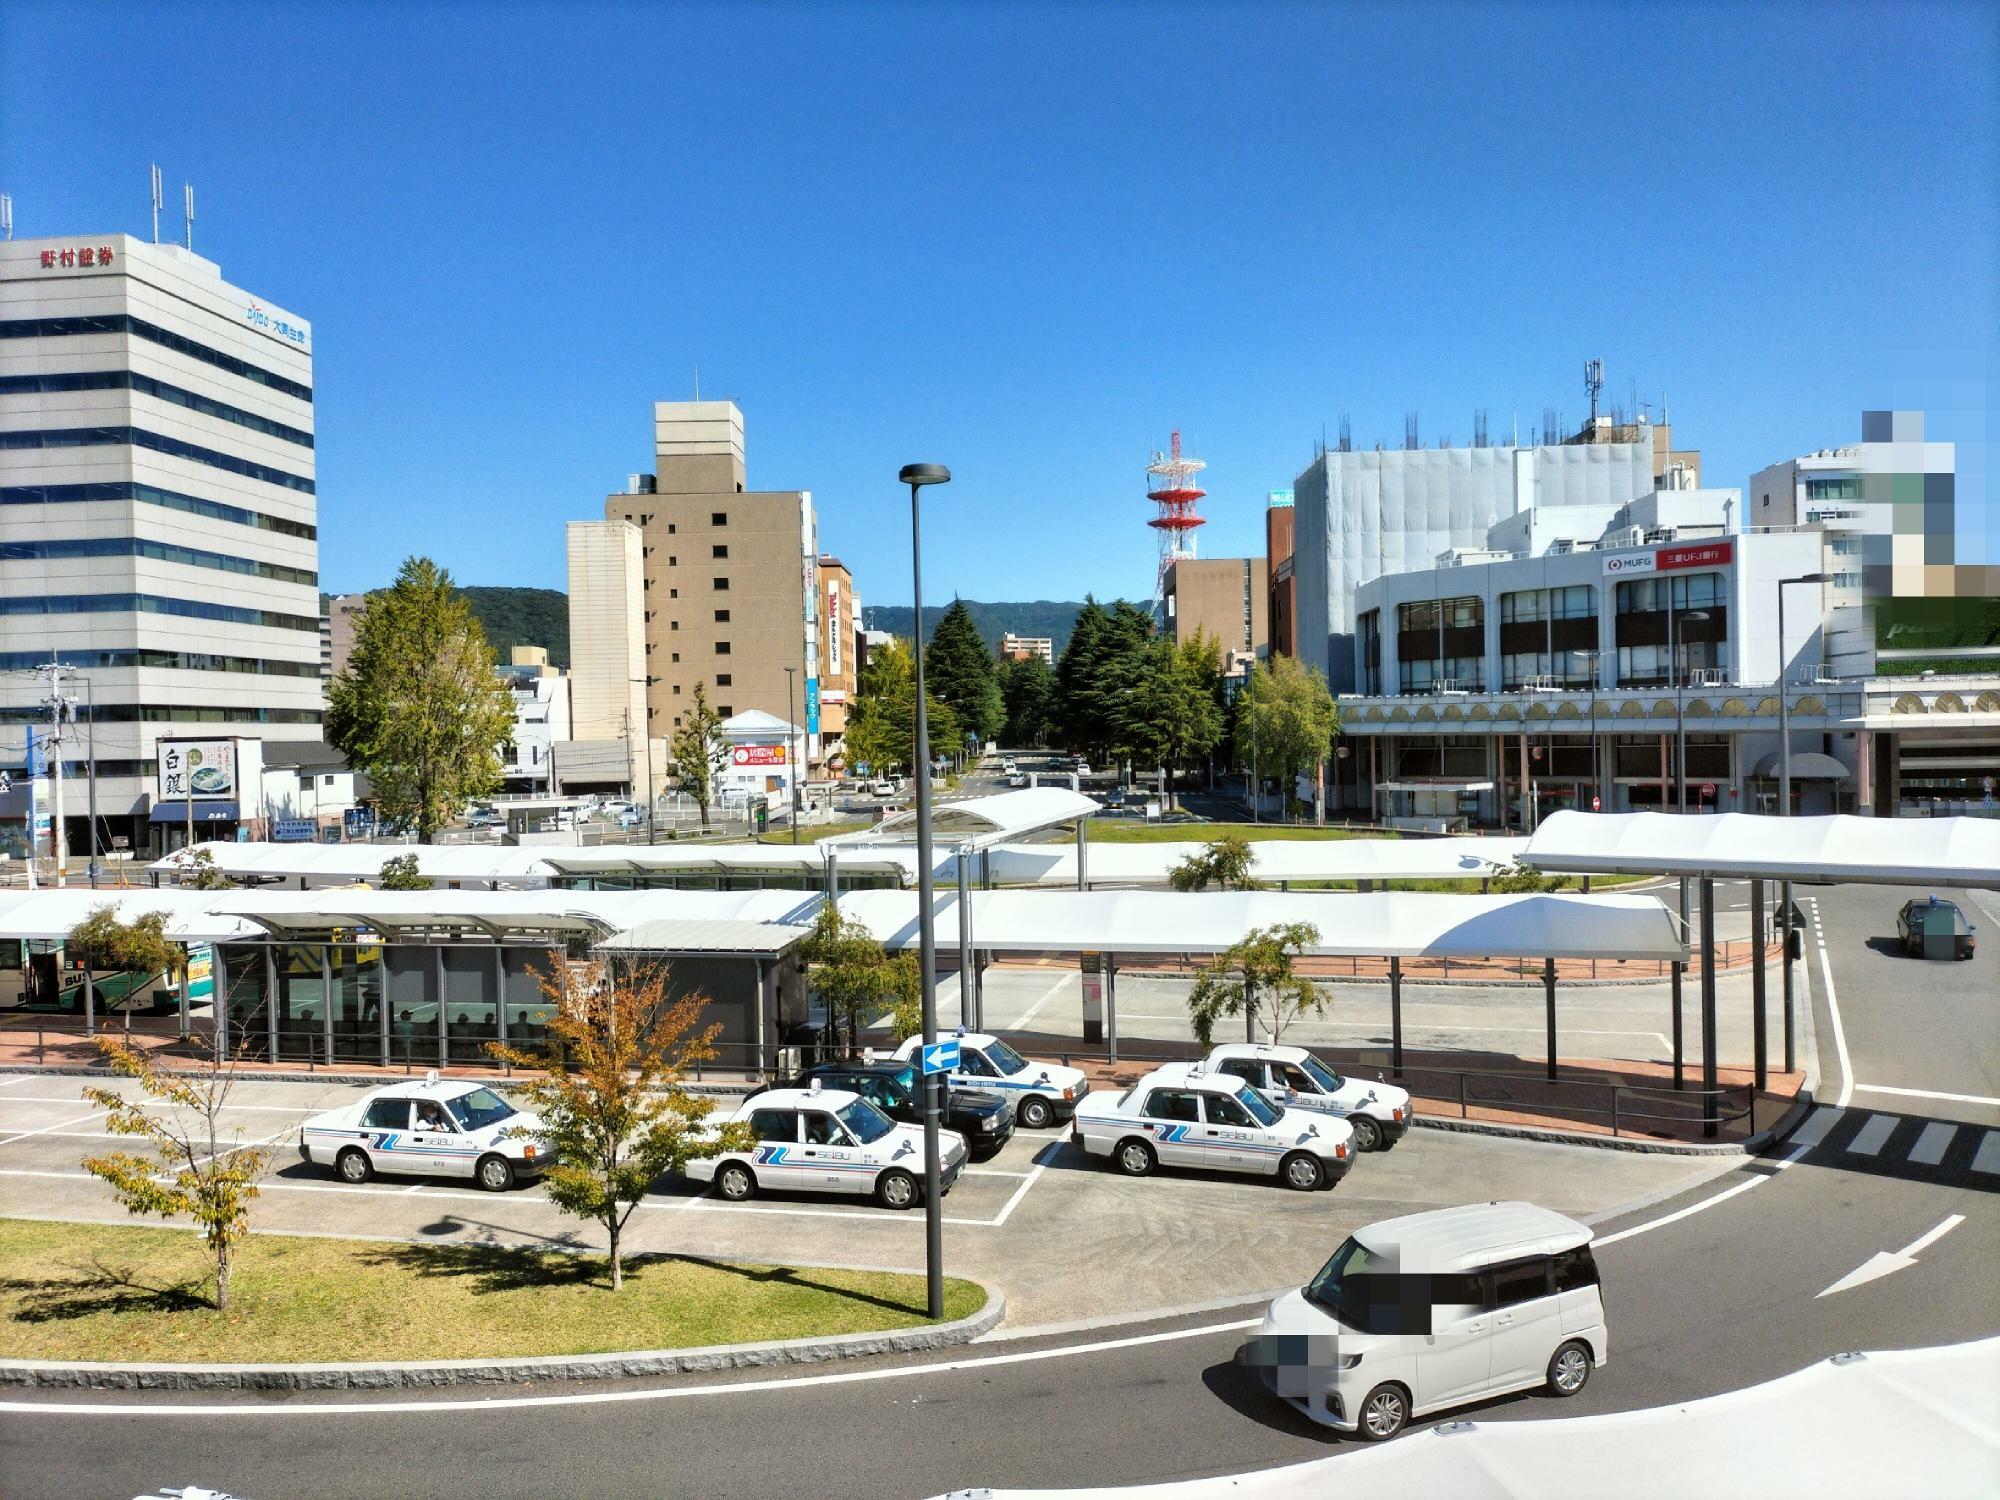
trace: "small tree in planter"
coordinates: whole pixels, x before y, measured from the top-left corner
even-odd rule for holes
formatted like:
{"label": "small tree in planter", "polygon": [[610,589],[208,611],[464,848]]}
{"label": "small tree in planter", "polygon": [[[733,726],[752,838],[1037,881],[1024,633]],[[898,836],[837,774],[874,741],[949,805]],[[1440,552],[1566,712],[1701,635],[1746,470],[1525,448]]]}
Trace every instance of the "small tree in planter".
{"label": "small tree in planter", "polygon": [[863,923],[845,915],[829,901],[821,906],[813,930],[801,948],[808,980],[824,1002],[838,1038],[844,1030],[846,1046],[851,1050],[859,1046],[861,1029],[884,1013],[914,1006],[920,1018],[920,973],[916,957],[908,953],[890,956]]}
{"label": "small tree in planter", "polygon": [[420,873],[416,854],[390,857],[381,864],[379,875],[379,888],[385,891],[420,891],[433,889],[432,881]]}
{"label": "small tree in planter", "polygon": [[684,1081],[688,1068],[716,1056],[713,1043],[720,1024],[700,1025],[706,996],[669,997],[665,969],[651,966],[621,975],[601,959],[538,979],[553,1006],[544,1050],[531,1051],[496,1042],[486,1046],[494,1057],[546,1074],[520,1084],[517,1091],[542,1123],[536,1134],[553,1148],[554,1163],[542,1176],[549,1198],[563,1212],[597,1221],[608,1235],[611,1290],[623,1289],[621,1231],[653,1182],[665,1173],[683,1171],[690,1161],[754,1145],[748,1125],[732,1124],[710,1131],[703,1124],[717,1101],[690,1093]]}
{"label": "small tree in planter", "polygon": [[[140,977],[127,991],[127,997],[145,988],[152,980],[184,975],[187,959],[185,947],[165,936],[166,913],[145,913],[128,922],[120,921],[115,904],[107,903],[93,909],[65,938],[64,953],[83,965],[87,990],[94,999],[98,972],[124,973]],[[125,1009],[125,1029],[130,1030],[130,1004]]]}
{"label": "small tree in planter", "polygon": [[219,1121],[235,1082],[234,1069],[211,1044],[201,1044],[201,1064],[195,1071],[166,1073],[156,1069],[150,1057],[116,1037],[98,1037],[95,1044],[113,1071],[138,1083],[141,1097],[132,1100],[105,1088],[85,1087],[84,1098],[108,1111],[104,1128],[115,1135],[143,1138],[151,1144],[151,1156],[121,1150],[83,1160],[84,1170],[107,1182],[131,1214],[191,1219],[202,1232],[214,1260],[217,1311],[228,1311],[235,1249],[249,1235],[249,1209],[274,1154],[260,1142],[244,1142],[239,1133],[224,1133]]}
{"label": "small tree in planter", "polygon": [[1329,988],[1295,972],[1295,959],[1320,940],[1319,930],[1311,923],[1288,923],[1254,930],[1203,968],[1188,999],[1193,1034],[1204,1047],[1212,1044],[1215,1021],[1225,1016],[1245,1015],[1247,1040],[1255,1040],[1258,1019],[1263,1018],[1273,1043],[1280,1041],[1285,1026],[1307,1014],[1323,1017],[1332,999]]}
{"label": "small tree in planter", "polygon": [[1176,891],[1191,892],[1205,891],[1212,885],[1224,890],[1249,890],[1261,888],[1262,883],[1250,875],[1256,856],[1249,841],[1240,833],[1225,832],[1206,843],[1203,848],[1191,854],[1169,873],[1170,884]]}

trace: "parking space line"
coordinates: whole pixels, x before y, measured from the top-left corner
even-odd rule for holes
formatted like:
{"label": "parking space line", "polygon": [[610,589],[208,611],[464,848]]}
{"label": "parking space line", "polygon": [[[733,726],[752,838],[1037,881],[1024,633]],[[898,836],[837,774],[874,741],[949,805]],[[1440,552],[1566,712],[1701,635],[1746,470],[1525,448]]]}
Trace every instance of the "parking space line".
{"label": "parking space line", "polygon": [[0,1140],[0,1148],[21,1140],[60,1130],[68,1126],[84,1122],[95,1117],[95,1111],[89,1114],[57,1122],[48,1126],[22,1132]]}
{"label": "parking space line", "polygon": [[1000,1169],[967,1167],[962,1170],[961,1176],[977,1176],[1003,1178],[1030,1178],[1034,1173]]}
{"label": "parking space line", "polygon": [[991,1226],[996,1228],[1003,1225],[1016,1207],[1039,1178],[1044,1170],[1044,1165],[1038,1162],[1026,1178],[1010,1197],[999,1213],[991,1222]]}
{"label": "parking space line", "polygon": [[[314,1107],[282,1106],[226,1103],[219,1108],[230,1111],[269,1112],[295,1114],[316,1114],[326,1112],[327,1106]],[[2,1102],[9,1104],[17,1102],[39,1102],[74,1104],[83,1102],[79,1096],[32,1096],[24,1095],[12,1097]]]}
{"label": "parking space line", "polygon": [[1071,976],[1067,972],[1059,979],[1032,1005],[1012,1023],[1011,1029],[1018,1031],[1025,1029],[1027,1024],[1047,1003],[1068,986]]}
{"label": "parking space line", "polygon": [[9,1079],[0,1080],[0,1089],[5,1089],[36,1081],[35,1075],[20,1075]]}
{"label": "parking space line", "polygon": [[1860,1092],[1978,1105],[2000,1109],[2000,1098],[1890,1086],[1855,1084],[1855,1091]]}

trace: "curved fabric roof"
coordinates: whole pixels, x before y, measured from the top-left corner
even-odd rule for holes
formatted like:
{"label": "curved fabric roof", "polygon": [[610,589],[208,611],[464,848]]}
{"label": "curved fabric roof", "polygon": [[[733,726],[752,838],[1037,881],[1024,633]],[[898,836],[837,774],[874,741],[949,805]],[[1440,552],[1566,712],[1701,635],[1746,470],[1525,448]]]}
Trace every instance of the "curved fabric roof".
{"label": "curved fabric roof", "polygon": [[[378,880],[385,860],[415,855],[421,875],[437,881],[470,881],[526,887],[546,885],[548,869],[543,859],[550,849],[487,844],[349,843],[331,844],[263,842],[242,843],[218,841],[198,844],[195,848],[208,851],[217,869],[232,879],[295,880],[332,884]],[[163,878],[177,878],[188,858],[185,850],[177,850],[147,867]]]}
{"label": "curved fabric roof", "polygon": [[217,893],[175,889],[150,890],[106,889],[72,886],[60,888],[18,889],[0,892],[0,938],[61,940],[94,910],[104,905],[113,905],[120,920],[128,923],[150,912],[167,912],[166,936],[181,942],[228,940],[256,935],[257,927],[238,918],[214,913],[212,909]]}
{"label": "curved fabric roof", "polygon": [[[1521,837],[1464,837],[1435,839],[1358,838],[1353,839],[1252,840],[1254,877],[1266,882],[1340,880],[1407,880],[1489,876],[1513,864],[1528,841]],[[1165,885],[1172,869],[1206,846],[1198,842],[1122,843],[1093,841],[1087,852],[1087,873],[1091,884]],[[995,881],[1004,885],[1038,884],[1075,886],[1078,852],[1073,844],[1001,844],[987,854]]]}
{"label": "curved fabric roof", "polygon": [[[1065,788],[1038,787],[987,796],[932,802],[933,835],[938,841],[971,839],[981,844],[1011,839],[1090,816],[1102,810],[1094,800]],[[911,809],[886,816],[876,829],[843,842],[846,846],[886,839],[901,842],[912,842],[916,835],[916,811]]]}
{"label": "curved fabric roof", "polygon": [[[1803,752],[1795,751],[1791,757],[1790,773],[1793,780],[1820,780],[1847,781],[1851,774],[1846,766],[1833,757],[1817,752]],[[1771,752],[1757,762],[1753,774],[1756,778],[1777,779],[1781,773],[1781,757],[1779,752]]]}
{"label": "curved fabric roof", "polygon": [[[1677,922],[1660,900],[1651,896],[1513,895],[1457,895],[1430,893],[1221,892],[1000,890],[971,895],[976,947],[999,952],[1217,953],[1227,949],[1253,929],[1279,923],[1310,922],[1322,933],[1314,954],[1365,957],[1525,957],[1686,960]],[[918,894],[912,891],[845,892],[839,905],[891,949],[914,948],[918,942]],[[936,899],[937,946],[948,950],[958,943],[956,892]]]}
{"label": "curved fabric roof", "polygon": [[1619,873],[1787,879],[1809,883],[1856,882],[1944,887],[2000,887],[2000,821],[1965,817],[1881,819],[1852,816],[1785,817],[1738,813],[1698,816],[1661,813],[1610,815],[1560,810],[1545,819],[1522,855],[1522,862],[1535,868],[1580,873]]}

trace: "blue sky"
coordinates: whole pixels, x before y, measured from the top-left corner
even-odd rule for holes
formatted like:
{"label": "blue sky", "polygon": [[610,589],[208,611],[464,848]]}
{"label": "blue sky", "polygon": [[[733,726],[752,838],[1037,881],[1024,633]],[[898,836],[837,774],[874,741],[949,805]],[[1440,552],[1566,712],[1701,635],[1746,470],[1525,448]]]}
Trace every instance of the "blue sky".
{"label": "blue sky", "polygon": [[0,188],[14,195],[17,236],[146,229],[148,162],[198,187],[196,246],[236,281],[314,321],[323,583],[336,591],[383,583],[405,553],[433,554],[465,583],[564,585],[562,522],[596,515],[627,472],[650,468],[650,402],[702,392],[742,404],[752,487],[812,489],[826,547],[854,566],[863,600],[908,603],[908,539],[896,468],[918,458],[951,464],[956,482],[927,503],[926,592],[992,599],[1148,593],[1154,565],[1141,468],[1176,424],[1209,467],[1205,555],[1262,551],[1262,506],[1348,413],[1358,444],[1400,443],[1404,411],[1420,411],[1424,441],[1468,442],[1479,406],[1496,434],[1583,412],[1582,361],[1604,360],[1610,401],[1670,401],[1677,442],[1702,448],[1706,483],[1740,485],[1765,462],[1858,438],[1863,407],[1925,407],[1933,438],[1957,441],[1963,555],[1995,561],[1987,448],[2000,283],[2000,32],[1985,6],[1326,7],[1322,6],[52,6],[17,0],[0,12]]}

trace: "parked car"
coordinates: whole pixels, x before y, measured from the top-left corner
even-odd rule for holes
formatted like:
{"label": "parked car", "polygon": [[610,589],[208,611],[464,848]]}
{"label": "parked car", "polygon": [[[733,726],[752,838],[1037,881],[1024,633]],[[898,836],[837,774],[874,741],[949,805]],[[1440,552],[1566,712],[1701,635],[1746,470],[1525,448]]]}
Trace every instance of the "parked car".
{"label": "parked car", "polygon": [[896,787],[893,782],[885,779],[878,779],[868,786],[867,791],[868,795],[879,798],[894,798],[897,794]]}
{"label": "parked car", "polygon": [[[922,1127],[923,1119],[923,1078],[913,1062],[875,1057],[871,1053],[858,1060],[839,1061],[816,1065],[778,1087],[809,1088],[815,1081],[825,1089],[843,1090],[861,1095],[893,1120]],[[998,1152],[1013,1135],[1016,1123],[1013,1102],[999,1092],[953,1087],[947,1081],[942,1102],[942,1125],[963,1137],[974,1160],[988,1159]]]}
{"label": "parked car", "polygon": [[1261,1044],[1237,1043],[1216,1045],[1205,1059],[1209,1068],[1243,1078],[1278,1106],[1318,1111],[1346,1119],[1353,1130],[1356,1152],[1387,1150],[1406,1133],[1413,1117],[1410,1093],[1397,1086],[1340,1075],[1303,1048]]}
{"label": "parked car", "polygon": [[1950,923],[1954,958],[1964,960],[1974,957],[1976,945],[1976,931],[1956,904],[1940,898],[1927,896],[1910,900],[1899,911],[1897,921],[1898,940],[1911,957],[1923,957],[1926,937],[1934,924]]}
{"label": "parked car", "polygon": [[1011,788],[1025,788],[1030,785],[1030,777],[1025,773],[1015,771],[1008,774],[1007,779],[1007,785]]}
{"label": "parked car", "polygon": [[1316,1422],[1375,1441],[1395,1436],[1414,1417],[1542,1385],[1556,1397],[1574,1397],[1608,1360],[1608,1333],[1589,1227],[1526,1202],[1509,1201],[1442,1209],[1395,1218],[1360,1229],[1343,1242],[1310,1283],[1275,1300],[1243,1355],[1269,1389]]}
{"label": "parked car", "polygon": [[[719,1123],[748,1122],[759,1140],[748,1152],[729,1152],[688,1163],[689,1179],[713,1183],[717,1196],[738,1203],[763,1190],[871,1194],[886,1208],[909,1209],[921,1201],[924,1170],[923,1128],[894,1122],[858,1093],[815,1086],[770,1090],[746,1099]],[[941,1186],[947,1192],[965,1166],[968,1154],[964,1139],[952,1131],[940,1132]]]}
{"label": "parked car", "polygon": [[441,1081],[434,1070],[420,1082],[403,1082],[371,1091],[349,1106],[309,1117],[302,1125],[297,1145],[302,1160],[332,1168],[343,1182],[359,1186],[378,1173],[427,1177],[470,1178],[489,1191],[505,1191],[519,1179],[539,1176],[552,1159],[549,1146],[538,1137],[540,1119],[517,1109],[490,1088],[473,1081]]}
{"label": "parked car", "polygon": [[[1000,1038],[985,1034],[960,1032],[960,1066],[947,1075],[950,1086],[998,1091],[1015,1101],[1017,1119],[1024,1129],[1043,1129],[1073,1114],[1079,1102],[1089,1093],[1090,1085],[1082,1071],[1056,1064],[1031,1063]],[[895,1054],[900,1061],[915,1061],[922,1038],[914,1036],[902,1043]]]}
{"label": "parked car", "polygon": [[1129,1176],[1148,1176],[1161,1164],[1277,1177],[1287,1186],[1304,1192],[1330,1187],[1348,1172],[1353,1163],[1352,1130],[1344,1121],[1313,1112],[1278,1108],[1241,1078],[1186,1062],[1166,1064],[1118,1095],[1099,1094],[1077,1107],[1071,1137],[1087,1154],[1105,1157]]}

